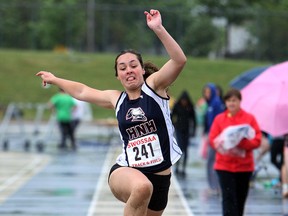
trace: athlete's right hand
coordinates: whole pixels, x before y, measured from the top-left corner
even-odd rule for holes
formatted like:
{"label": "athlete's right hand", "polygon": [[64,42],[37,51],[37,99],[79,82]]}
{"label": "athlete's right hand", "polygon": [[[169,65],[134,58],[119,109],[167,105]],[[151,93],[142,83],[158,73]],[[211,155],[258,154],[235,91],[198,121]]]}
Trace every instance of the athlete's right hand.
{"label": "athlete's right hand", "polygon": [[42,71],[39,72],[35,75],[41,77],[43,86],[46,86],[48,84],[54,84],[52,83],[53,79],[57,78],[50,72]]}

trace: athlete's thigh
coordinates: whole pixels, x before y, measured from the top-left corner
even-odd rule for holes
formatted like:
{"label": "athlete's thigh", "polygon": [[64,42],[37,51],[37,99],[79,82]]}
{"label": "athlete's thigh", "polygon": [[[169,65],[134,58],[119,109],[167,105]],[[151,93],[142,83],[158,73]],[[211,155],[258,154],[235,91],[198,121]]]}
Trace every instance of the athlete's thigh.
{"label": "athlete's thigh", "polygon": [[133,168],[125,167],[122,167],[118,168],[112,172],[109,178],[109,185],[112,192],[116,198],[124,202],[126,202],[130,196],[131,193],[133,188],[138,185],[147,184],[151,184],[148,178],[142,173],[140,171]]}

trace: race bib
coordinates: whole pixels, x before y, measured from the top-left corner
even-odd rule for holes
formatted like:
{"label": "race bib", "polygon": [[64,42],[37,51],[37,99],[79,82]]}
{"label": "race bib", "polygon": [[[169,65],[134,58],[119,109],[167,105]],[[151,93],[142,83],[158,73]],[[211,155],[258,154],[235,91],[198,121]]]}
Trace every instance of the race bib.
{"label": "race bib", "polygon": [[129,141],[126,150],[128,158],[129,165],[132,167],[146,167],[153,166],[159,164],[164,160],[163,157],[160,144],[159,139],[157,134],[152,134],[133,140]]}

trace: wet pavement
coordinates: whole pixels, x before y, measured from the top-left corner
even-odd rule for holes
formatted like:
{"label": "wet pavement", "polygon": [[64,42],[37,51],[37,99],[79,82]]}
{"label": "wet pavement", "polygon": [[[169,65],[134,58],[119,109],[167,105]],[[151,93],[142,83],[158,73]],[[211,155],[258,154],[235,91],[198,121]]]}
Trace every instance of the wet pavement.
{"label": "wet pavement", "polygon": [[[69,150],[60,152],[57,148],[57,136],[46,141],[44,151],[39,153],[33,148],[27,152],[23,152],[23,145],[12,141],[9,150],[0,152],[0,216],[12,216],[16,215],[23,216],[106,216],[111,215],[115,216],[122,215],[123,209],[123,204],[116,200],[111,193],[107,184],[107,174],[119,151],[119,142],[115,128],[101,128],[97,126],[83,124],[77,134],[79,147],[76,153]],[[189,167],[185,178],[174,175],[172,182],[168,206],[163,215],[168,216],[182,216],[221,216],[221,196],[209,193],[206,178],[205,160],[199,157],[196,144],[189,147]],[[280,190],[269,186],[269,182],[277,176],[277,172],[269,162],[269,156],[264,158],[263,163],[267,168],[260,171],[256,180],[254,187],[251,187],[245,210],[245,216],[281,216],[288,213],[288,201],[281,198]],[[103,135],[107,134],[111,135],[109,139],[103,139]]]}
{"label": "wet pavement", "polygon": [[[190,147],[190,162],[187,176],[185,178],[181,177],[178,177],[178,181],[189,206],[195,216],[222,216],[221,203],[221,195],[213,193],[208,189],[208,185],[206,177],[206,165],[205,161],[197,155],[197,147]],[[259,172],[255,181],[251,186],[245,208],[245,216],[284,216],[288,215],[288,199],[282,199],[280,187],[272,186],[271,183],[278,175],[277,170],[269,163],[269,155],[266,155],[262,162],[262,166],[267,168],[262,168]]]}
{"label": "wet pavement", "polygon": [[[103,148],[99,146],[96,154],[96,149],[89,149],[79,150],[79,152],[60,152],[50,153],[51,161],[39,172],[30,178],[26,183],[10,196],[6,198],[5,202],[0,204],[0,215],[10,216],[14,215],[33,216],[43,215],[48,216],[86,215],[95,189],[95,185],[101,175],[101,168],[105,160],[105,156],[107,152],[107,147]],[[7,169],[13,169],[13,162],[11,162],[11,167],[7,167]],[[13,160],[17,160],[16,156]]]}

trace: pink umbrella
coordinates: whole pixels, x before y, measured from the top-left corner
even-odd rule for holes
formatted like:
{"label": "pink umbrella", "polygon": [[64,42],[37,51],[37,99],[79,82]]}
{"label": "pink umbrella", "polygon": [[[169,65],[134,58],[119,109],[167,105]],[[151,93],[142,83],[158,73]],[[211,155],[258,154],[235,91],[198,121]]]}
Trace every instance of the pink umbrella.
{"label": "pink umbrella", "polygon": [[257,77],[245,87],[241,91],[242,96],[242,100],[241,104],[242,108],[248,112],[252,113],[256,118],[262,131],[264,131],[273,136],[279,136],[288,133],[288,61],[270,67]]}

